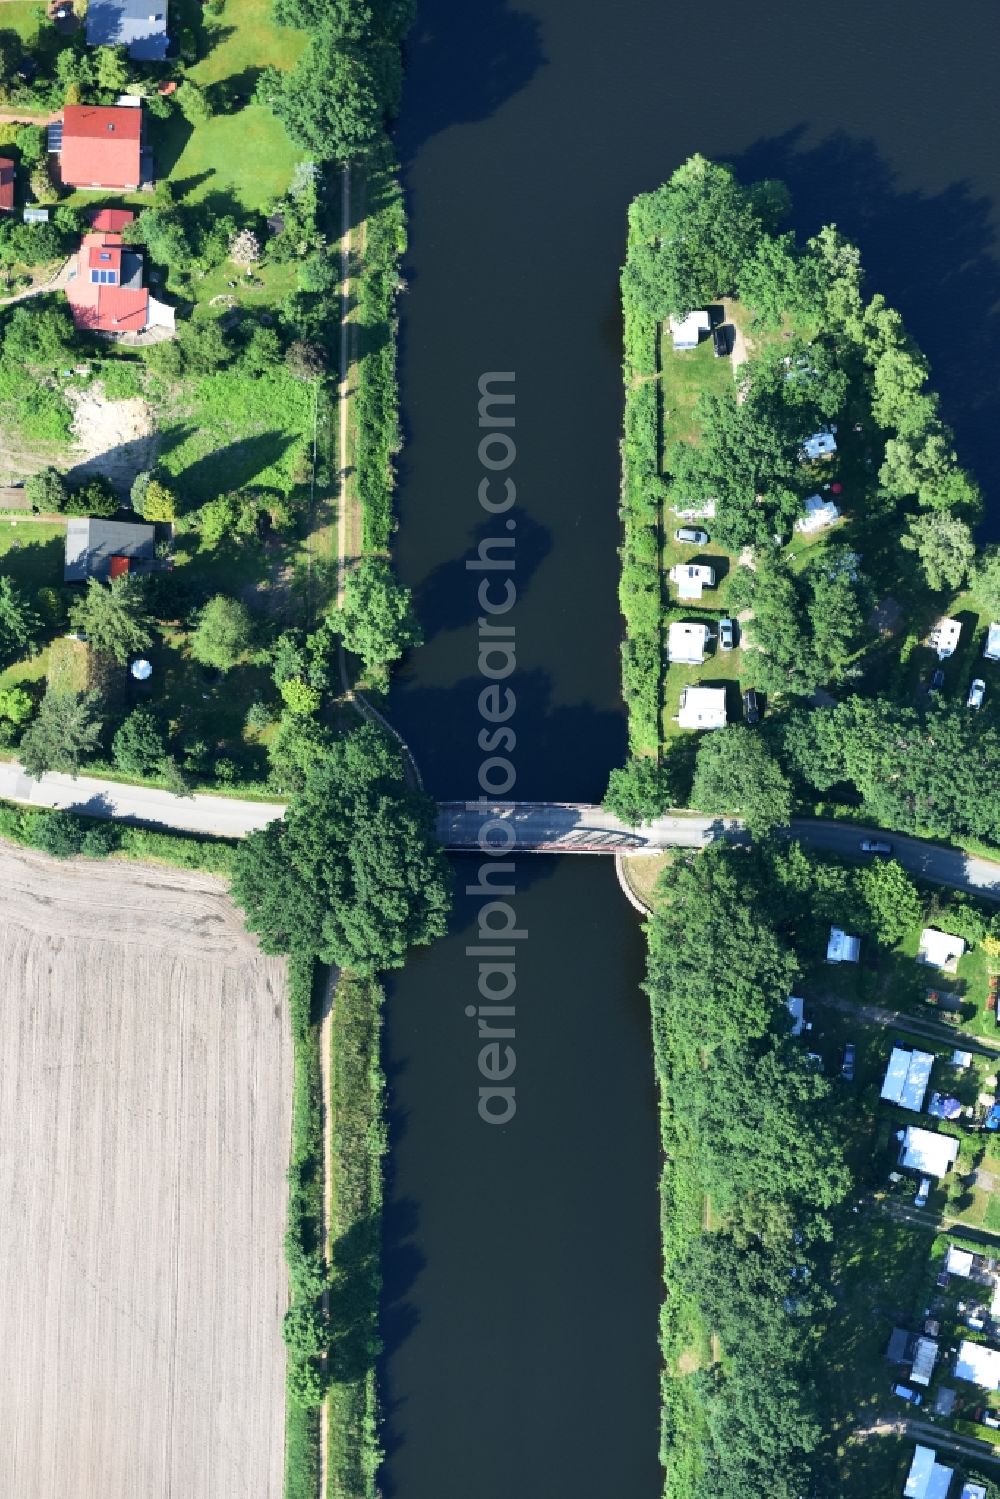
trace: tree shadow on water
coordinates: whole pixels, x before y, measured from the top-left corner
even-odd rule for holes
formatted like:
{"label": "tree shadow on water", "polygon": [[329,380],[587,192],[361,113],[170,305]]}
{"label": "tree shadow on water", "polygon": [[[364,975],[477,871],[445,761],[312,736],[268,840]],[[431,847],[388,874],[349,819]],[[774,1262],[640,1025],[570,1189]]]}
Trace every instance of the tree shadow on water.
{"label": "tree shadow on water", "polygon": [[421,0],[415,24],[405,43],[406,82],[397,145],[407,166],[427,140],[455,123],[469,123],[489,118],[510,98],[524,88],[547,59],[542,51],[539,21],[516,8],[516,0],[479,0],[472,6],[466,0]]}
{"label": "tree shadow on water", "polygon": [[775,176],[786,182],[793,196],[793,226],[802,234],[813,234],[823,223],[832,222],[861,249],[869,294],[879,290],[902,313],[909,331],[931,362],[930,386],[941,394],[942,415],[955,430],[960,461],[976,473],[994,514],[986,529],[1000,534],[1000,492],[992,478],[994,416],[1000,397],[1000,361],[997,357],[1000,311],[995,304],[998,267],[989,198],[975,195],[968,182],[954,182],[938,192],[900,189],[892,167],[872,141],[837,132],[816,144],[804,145],[805,124],[754,145],[733,163],[743,181]]}
{"label": "tree shadow on water", "polygon": [[[501,544],[487,549],[483,555],[493,560],[516,559],[516,568],[510,572],[500,569],[495,572],[470,568],[466,564],[477,559],[477,550],[484,540],[500,536],[504,544],[511,539],[502,529],[502,522],[485,520],[476,530],[468,551],[460,557],[447,560],[431,570],[414,590],[414,604],[424,632],[425,641],[430,641],[437,633],[473,624],[483,611],[478,601],[479,586],[485,580],[488,586],[487,599],[501,604],[505,597],[505,578],[515,583],[518,598],[523,598],[533,575],[552,548],[551,532],[521,508],[514,508],[508,517],[516,522],[516,547]],[[498,616],[495,623],[503,623],[503,616]]]}

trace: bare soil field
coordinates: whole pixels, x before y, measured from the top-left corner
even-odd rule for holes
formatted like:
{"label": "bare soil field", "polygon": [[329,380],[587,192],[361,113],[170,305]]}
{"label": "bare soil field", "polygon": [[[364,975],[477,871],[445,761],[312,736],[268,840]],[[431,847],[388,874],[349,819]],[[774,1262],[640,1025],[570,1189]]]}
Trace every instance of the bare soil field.
{"label": "bare soil field", "polygon": [[280,1325],[287,1301],[283,1255],[291,1084],[291,1045],[284,1011],[284,961],[261,956],[219,881],[202,875],[84,860],[59,862],[0,843],[0,1495],[23,1499],[281,1499],[285,1364]]}

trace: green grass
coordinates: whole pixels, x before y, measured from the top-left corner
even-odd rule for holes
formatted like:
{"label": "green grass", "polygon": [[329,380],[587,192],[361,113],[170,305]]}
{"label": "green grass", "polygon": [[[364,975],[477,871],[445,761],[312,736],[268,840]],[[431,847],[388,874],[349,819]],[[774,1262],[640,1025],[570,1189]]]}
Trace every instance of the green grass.
{"label": "green grass", "polygon": [[56,387],[36,379],[26,380],[22,370],[11,370],[0,367],[0,424],[14,433],[25,442],[37,444],[65,444],[70,438],[72,413],[61,391]]}
{"label": "green grass", "polygon": [[701,432],[694,415],[694,408],[701,394],[721,394],[734,388],[734,376],[730,358],[715,358],[711,338],[704,339],[695,350],[677,351],[673,349],[668,325],[663,324],[660,331],[662,412],[663,416],[663,447],[664,453],[675,439],[695,440]]}
{"label": "green grass", "polygon": [[249,69],[261,69],[268,65],[290,70],[305,49],[308,34],[295,28],[276,26],[273,21],[271,0],[226,0],[220,16],[208,22],[209,54],[189,70],[189,75],[203,88],[242,74]]}
{"label": "green grass", "polygon": [[33,3],[33,0],[4,0],[0,12],[0,26],[3,30],[14,31],[29,48],[37,39],[45,21],[46,12],[44,5]]}
{"label": "green grass", "polygon": [[194,127],[177,112],[166,123],[153,122],[154,155],[185,203],[196,204],[217,196],[245,209],[259,212],[284,193],[302,153],[290,140],[283,126],[266,107],[249,103],[234,109],[231,96],[249,100],[261,71],[268,65],[290,70],[307,45],[307,33],[273,24],[270,0],[227,0],[220,15],[204,22],[195,17],[195,27],[205,24],[207,53],[188,73],[205,90],[216,113]]}
{"label": "green grass", "polygon": [[53,641],[48,654],[47,681],[53,692],[78,693],[86,691],[90,683],[90,653],[86,643],[63,636]]}
{"label": "green grass", "polygon": [[31,520],[0,519],[0,565],[7,576],[20,587],[31,590],[44,586],[56,586],[62,583],[65,534],[65,523],[35,522]]}
{"label": "green grass", "polygon": [[308,385],[279,368],[262,377],[251,377],[232,369],[202,377],[178,397],[184,404],[174,407],[171,420],[162,425],[161,466],[175,482],[186,506],[193,506],[227,491],[250,486],[274,489],[288,497],[297,486],[308,484],[314,394]]}
{"label": "green grass", "polygon": [[236,201],[225,205],[224,211],[261,211],[287,190],[296,163],[303,158],[300,150],[292,144],[280,122],[262,105],[249,105],[232,114],[219,114],[193,128],[177,113],[153,132],[154,159],[159,150],[159,161],[169,161],[168,177],[178,190],[181,201],[194,205],[219,195]]}

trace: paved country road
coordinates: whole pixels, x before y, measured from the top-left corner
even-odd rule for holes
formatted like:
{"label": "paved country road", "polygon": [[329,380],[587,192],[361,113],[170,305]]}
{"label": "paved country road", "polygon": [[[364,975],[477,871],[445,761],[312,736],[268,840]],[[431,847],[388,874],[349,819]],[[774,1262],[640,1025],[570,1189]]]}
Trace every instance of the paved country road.
{"label": "paved country road", "polygon": [[[496,847],[509,847],[513,853],[577,853],[581,854],[654,853],[670,847],[700,848],[721,837],[746,839],[738,819],[683,813],[669,814],[635,830],[596,804],[490,802],[483,811],[476,803],[442,802],[438,804],[438,834],[446,849],[477,851],[481,834]],[[94,778],[47,773],[38,778],[29,777],[16,762],[0,762],[0,797],[40,807],[67,808],[88,815],[142,823],[168,829],[218,836],[241,837],[284,815],[284,805],[208,795],[179,797],[167,791]],[[860,841],[867,837],[890,841],[894,857],[909,871],[922,879],[964,890],[1000,904],[1000,864],[918,839],[855,824],[796,818],[784,836],[793,837],[812,848],[860,858]]]}
{"label": "paved country road", "polygon": [[284,807],[280,804],[252,802],[207,795],[180,797],[161,789],[123,784],[103,779],[48,773],[39,778],[30,778],[16,762],[0,762],[0,797],[39,807],[70,809],[85,815],[149,824],[159,828],[218,836],[241,837],[283,815]]}

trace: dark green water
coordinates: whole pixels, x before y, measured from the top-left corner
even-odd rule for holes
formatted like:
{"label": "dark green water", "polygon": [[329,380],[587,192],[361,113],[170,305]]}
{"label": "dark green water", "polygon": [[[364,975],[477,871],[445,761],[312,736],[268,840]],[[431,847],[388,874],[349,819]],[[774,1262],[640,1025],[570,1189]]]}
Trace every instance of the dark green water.
{"label": "dark green water", "polygon": [[[477,578],[464,567],[483,535],[499,531],[477,504],[477,379],[486,370],[516,371],[517,572],[515,796],[596,800],[626,744],[618,681],[617,522],[620,362],[617,286],[628,200],[659,183],[693,150],[733,160],[744,176],[782,176],[795,193],[795,227],[808,234],[831,219],[861,244],[873,287],[886,291],[929,356],[946,415],[991,498],[990,534],[1000,534],[992,445],[1000,395],[995,232],[1000,197],[1000,23],[994,1],[852,0],[677,7],[658,0],[523,0],[423,0],[411,43],[400,137],[411,215],[401,374],[406,441],[401,470],[398,566],[415,593],[429,641],[399,677],[391,709],[438,797],[478,794]],[[392,987],[387,1037],[394,1117],[386,1267],[387,1493],[402,1499],[653,1499],[657,1492],[657,1156],[638,925],[605,860],[520,860],[516,875],[518,920],[530,930],[517,958],[517,1117],[502,1130],[477,1119],[476,1040],[464,1007],[475,999],[476,964],[463,951],[480,902],[460,897],[451,937],[414,961]]]}

